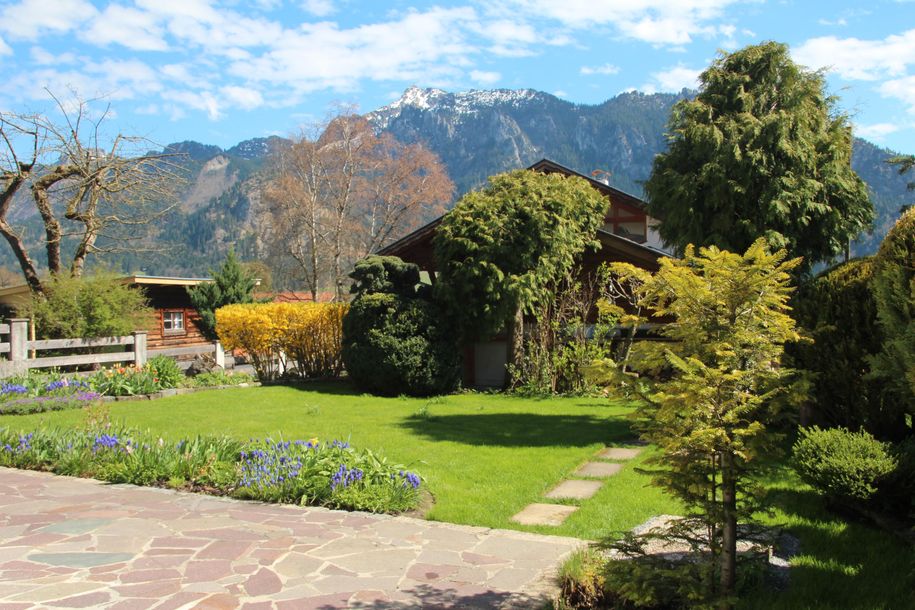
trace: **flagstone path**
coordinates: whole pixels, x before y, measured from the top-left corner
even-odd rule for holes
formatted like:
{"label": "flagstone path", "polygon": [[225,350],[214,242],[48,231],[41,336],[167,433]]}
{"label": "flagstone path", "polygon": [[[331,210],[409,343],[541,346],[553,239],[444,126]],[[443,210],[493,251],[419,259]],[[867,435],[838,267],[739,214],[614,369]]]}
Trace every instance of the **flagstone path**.
{"label": "flagstone path", "polygon": [[585,542],[574,539],[317,508],[261,504],[214,497],[0,468],[0,610],[35,608],[179,609],[190,608],[212,609],[457,608],[538,608],[553,592],[552,574],[564,556]]}
{"label": "flagstone path", "polygon": [[[577,501],[584,501],[595,495],[603,484],[603,480],[615,475],[622,470],[623,465],[615,462],[632,460],[643,451],[638,447],[625,448],[621,447],[610,447],[604,449],[594,457],[597,461],[590,461],[583,464],[571,475],[575,477],[582,477],[563,481],[546,494],[546,499]],[[511,518],[513,522],[526,525],[559,526],[572,514],[578,510],[578,506],[565,504],[532,503]]]}

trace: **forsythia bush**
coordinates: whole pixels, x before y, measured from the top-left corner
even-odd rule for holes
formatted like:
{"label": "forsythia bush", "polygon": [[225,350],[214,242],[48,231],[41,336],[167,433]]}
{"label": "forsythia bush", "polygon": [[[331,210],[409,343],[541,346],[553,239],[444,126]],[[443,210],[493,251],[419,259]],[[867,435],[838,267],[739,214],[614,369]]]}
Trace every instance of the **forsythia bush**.
{"label": "forsythia bush", "polygon": [[[216,328],[219,339],[227,349],[242,349],[248,353],[261,380],[276,379],[283,371],[303,377],[337,376],[342,368],[341,348],[342,332],[342,320],[349,306],[339,303],[262,303],[229,305],[216,310]],[[285,355],[285,366],[281,359],[281,354]]]}

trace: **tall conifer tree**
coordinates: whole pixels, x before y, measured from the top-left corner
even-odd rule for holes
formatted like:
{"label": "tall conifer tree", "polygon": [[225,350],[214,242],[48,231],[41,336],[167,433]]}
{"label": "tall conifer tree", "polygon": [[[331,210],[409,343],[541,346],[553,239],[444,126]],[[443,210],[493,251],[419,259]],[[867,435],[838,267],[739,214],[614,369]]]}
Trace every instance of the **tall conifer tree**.
{"label": "tall conifer tree", "polygon": [[681,250],[688,244],[703,246],[713,245],[732,251],[745,251],[758,237],[764,237],[771,248],[785,248],[793,256],[803,256],[805,269],[820,261],[829,260],[847,251],[849,241],[870,225],[874,214],[865,183],[850,167],[852,133],[846,116],[835,111],[834,98],[826,95],[823,74],[806,70],[792,61],[786,44],[768,42],[719,56],[700,77],[700,92],[694,100],[683,100],[675,106],[669,127],[670,151],[657,156],[646,188],[652,214],[662,219],[661,238]]}

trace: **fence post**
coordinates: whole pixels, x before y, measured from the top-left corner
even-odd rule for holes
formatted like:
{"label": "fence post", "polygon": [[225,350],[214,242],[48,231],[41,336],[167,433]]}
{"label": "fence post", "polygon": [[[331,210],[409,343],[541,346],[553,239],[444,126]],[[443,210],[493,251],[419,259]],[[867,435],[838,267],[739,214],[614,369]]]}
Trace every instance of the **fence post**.
{"label": "fence post", "polygon": [[137,367],[141,367],[145,365],[147,361],[147,331],[136,331],[132,333],[134,338],[134,362]]}
{"label": "fence post", "polygon": [[225,369],[225,353],[221,344],[217,339],[214,343],[214,347],[215,353],[214,357],[216,366],[220,367]]}
{"label": "fence post", "polygon": [[23,318],[14,318],[9,320],[10,326],[10,361],[25,361],[28,357],[28,352],[27,348],[29,319]]}

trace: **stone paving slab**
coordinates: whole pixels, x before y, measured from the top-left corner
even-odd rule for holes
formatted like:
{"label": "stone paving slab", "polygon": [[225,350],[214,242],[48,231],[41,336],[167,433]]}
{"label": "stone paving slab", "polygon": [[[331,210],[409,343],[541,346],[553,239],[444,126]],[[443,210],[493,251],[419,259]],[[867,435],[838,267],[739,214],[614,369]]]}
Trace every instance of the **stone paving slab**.
{"label": "stone paving slab", "polygon": [[[0,608],[67,607],[116,608],[262,608],[267,609],[400,608],[535,608],[555,592],[551,576],[563,558],[586,542],[576,539],[431,522],[418,519],[282,505],[271,505],[165,490],[104,483],[0,467]],[[566,510],[576,507],[548,506]]]}
{"label": "stone paving slab", "polygon": [[604,459],[624,461],[632,459],[638,456],[642,450],[641,448],[631,448],[611,447],[603,450],[597,457]]}
{"label": "stone paving slab", "polygon": [[588,462],[581,466],[574,472],[574,476],[601,478],[607,478],[616,474],[622,469],[622,465],[617,463],[597,462]]}
{"label": "stone paving slab", "polygon": [[602,485],[601,481],[581,480],[568,480],[562,482],[545,495],[548,498],[561,499],[574,499],[583,500],[591,498],[595,495]]}
{"label": "stone paving slab", "polygon": [[527,506],[511,518],[512,521],[525,525],[537,525],[558,526],[562,524],[568,516],[579,509],[575,506],[533,503]]}

